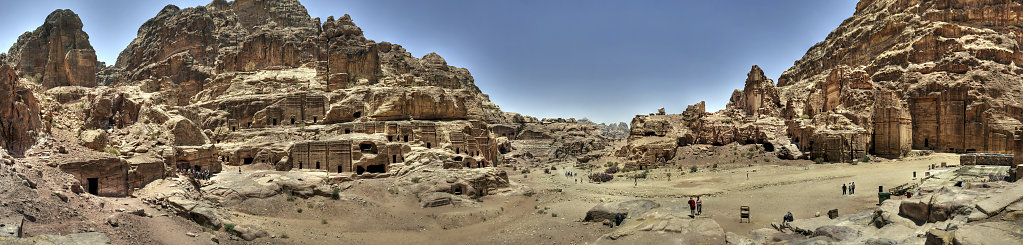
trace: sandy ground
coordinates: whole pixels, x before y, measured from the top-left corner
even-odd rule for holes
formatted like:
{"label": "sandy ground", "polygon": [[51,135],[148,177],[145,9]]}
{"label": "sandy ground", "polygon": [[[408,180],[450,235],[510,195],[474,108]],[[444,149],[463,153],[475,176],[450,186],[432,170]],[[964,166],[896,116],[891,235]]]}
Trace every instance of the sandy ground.
{"label": "sandy ground", "polygon": [[[275,237],[256,240],[260,242],[291,244],[582,244],[591,243],[612,229],[582,221],[587,210],[600,203],[637,199],[652,199],[667,205],[684,205],[689,196],[702,195],[704,202],[704,216],[714,219],[727,231],[745,235],[750,230],[769,227],[771,222],[778,222],[786,212],[791,211],[797,219],[813,217],[816,212],[826,215],[828,210],[838,208],[840,214],[848,214],[876,208],[876,186],[892,187],[913,181],[913,170],[923,177],[928,165],[943,162],[958,164],[958,157],[953,154],[936,154],[929,156],[892,161],[887,160],[856,165],[844,164],[814,164],[808,161],[776,161],[772,164],[749,165],[740,161],[741,168],[705,169],[695,173],[677,169],[660,169],[651,171],[646,179],[633,180],[623,177],[601,184],[575,182],[587,173],[566,164],[556,164],[558,169],[548,175],[534,169],[529,175],[508,169],[512,182],[530,187],[537,193],[528,197],[515,192],[504,192],[482,198],[482,202],[434,208],[421,208],[413,194],[400,192],[391,193],[391,179],[361,180],[343,194],[341,200],[318,197],[288,201],[284,195],[263,199],[251,199],[232,208],[232,222],[262,227]],[[742,205],[751,206],[752,223],[739,223],[738,211]],[[842,196],[841,185],[856,181],[857,194]],[[564,177],[566,171],[580,173],[578,178]],[[628,177],[633,171],[619,175]],[[672,172],[671,181],[666,177]]]}

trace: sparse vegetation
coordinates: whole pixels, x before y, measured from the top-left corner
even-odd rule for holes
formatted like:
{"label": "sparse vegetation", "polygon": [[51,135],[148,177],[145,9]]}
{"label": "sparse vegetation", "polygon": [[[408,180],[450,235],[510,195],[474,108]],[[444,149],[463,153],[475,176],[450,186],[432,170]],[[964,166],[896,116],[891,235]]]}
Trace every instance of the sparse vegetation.
{"label": "sparse vegetation", "polygon": [[869,162],[871,159],[870,160],[869,156],[864,156],[861,160],[861,162]]}
{"label": "sparse vegetation", "polygon": [[799,116],[801,119],[810,119],[810,116],[805,114],[803,114]]}
{"label": "sparse vegetation", "polygon": [[224,231],[232,235],[239,236],[238,232],[234,230],[236,224],[230,223],[228,223],[224,225]]}
{"label": "sparse vegetation", "polygon": [[698,167],[697,166],[693,166],[690,168],[690,172],[693,173],[697,172],[698,171]]}
{"label": "sparse vegetation", "polygon": [[286,200],[290,202],[291,202],[295,201],[295,197],[293,193],[289,193]]}
{"label": "sparse vegetation", "polygon": [[814,162],[817,164],[822,164],[826,161],[825,160],[823,157],[819,157],[814,160]]}
{"label": "sparse vegetation", "polygon": [[412,183],[419,183],[421,179],[419,178],[421,177],[413,177],[411,180]]}
{"label": "sparse vegetation", "polygon": [[302,213],[303,211],[303,209],[302,208],[298,208],[297,211],[298,213]]}
{"label": "sparse vegetation", "polygon": [[104,148],[104,152],[105,152],[116,155],[120,155],[120,151],[119,148],[110,146],[108,146]]}
{"label": "sparse vegetation", "polygon": [[340,198],[340,194],[339,196],[340,189],[338,188],[333,188],[331,196],[331,199],[335,200],[339,200]]}
{"label": "sparse vegetation", "polygon": [[321,219],[321,224],[328,224],[327,220],[325,219]]}

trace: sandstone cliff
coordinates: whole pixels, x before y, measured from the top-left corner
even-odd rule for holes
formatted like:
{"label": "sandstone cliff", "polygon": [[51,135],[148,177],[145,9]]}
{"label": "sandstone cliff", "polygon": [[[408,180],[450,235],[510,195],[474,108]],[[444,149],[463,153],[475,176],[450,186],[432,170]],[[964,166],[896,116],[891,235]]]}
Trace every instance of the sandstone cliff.
{"label": "sandstone cliff", "polygon": [[14,64],[16,69],[25,77],[40,83],[46,88],[61,86],[80,86],[93,87],[97,85],[96,76],[99,65],[95,52],[89,42],[89,37],[82,29],[83,25],[79,17],[72,10],[56,10],[46,17],[45,22],[35,30],[22,34],[8,52],[9,56],[7,62]]}
{"label": "sandstone cliff", "polygon": [[39,133],[39,129],[42,127],[39,116],[39,108],[38,103],[30,87],[22,82],[9,65],[0,64],[0,148],[6,149],[12,155],[19,157],[35,143],[35,136]]}
{"label": "sandstone cliff", "polygon": [[792,115],[838,114],[865,128],[870,128],[870,103],[880,89],[897,91],[898,103],[907,103],[912,121],[911,146],[916,149],[931,149],[948,152],[1010,152],[1012,129],[1021,125],[1020,120],[1023,116],[1023,90],[1019,87],[1021,70],[1023,31],[1017,25],[1023,13],[1021,3],[1009,1],[964,0],[950,1],[885,0],[863,0],[857,6],[856,13],[844,22],[823,41],[815,45],[791,68],[782,74],[778,82],[780,96],[791,105]]}

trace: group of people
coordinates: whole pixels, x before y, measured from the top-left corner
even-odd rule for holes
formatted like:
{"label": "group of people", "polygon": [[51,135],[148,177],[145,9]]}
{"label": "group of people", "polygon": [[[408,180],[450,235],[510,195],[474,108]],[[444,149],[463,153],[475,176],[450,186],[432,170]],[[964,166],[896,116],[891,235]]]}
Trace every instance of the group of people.
{"label": "group of people", "polygon": [[178,169],[178,173],[185,174],[193,178],[193,179],[208,180],[211,178],[211,172],[208,170],[195,170],[190,168],[184,167],[179,167]]}
{"label": "group of people", "polygon": [[690,198],[688,202],[689,208],[690,206],[691,215],[689,216],[694,217],[702,214],[702,201],[698,195],[695,200],[691,197]]}
{"label": "group of people", "polygon": [[852,182],[847,185],[848,184],[843,184],[842,189],[842,195],[853,195],[855,192],[855,182]]}

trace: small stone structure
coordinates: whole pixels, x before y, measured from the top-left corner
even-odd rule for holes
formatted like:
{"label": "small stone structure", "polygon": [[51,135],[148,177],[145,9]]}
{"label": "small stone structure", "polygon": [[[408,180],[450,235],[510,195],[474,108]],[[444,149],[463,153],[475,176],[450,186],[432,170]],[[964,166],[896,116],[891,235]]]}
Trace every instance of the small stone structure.
{"label": "small stone structure", "polygon": [[129,194],[129,185],[128,178],[129,166],[126,161],[113,155],[105,154],[96,156],[85,156],[58,164],[58,168],[63,171],[71,174],[80,181],[81,185],[85,192],[101,196],[125,196]]}
{"label": "small stone structure", "polygon": [[1012,166],[1014,159],[1014,154],[983,153],[969,153],[960,155],[960,163],[963,165],[991,165]]}

